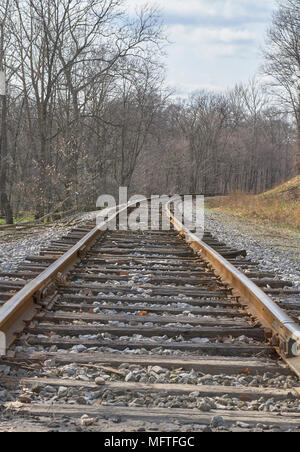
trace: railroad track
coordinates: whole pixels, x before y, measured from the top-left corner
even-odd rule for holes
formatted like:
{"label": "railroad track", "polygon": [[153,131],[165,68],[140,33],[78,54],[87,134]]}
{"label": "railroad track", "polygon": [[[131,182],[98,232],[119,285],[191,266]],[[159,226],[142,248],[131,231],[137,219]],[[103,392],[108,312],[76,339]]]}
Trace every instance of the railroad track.
{"label": "railroad track", "polygon": [[[300,428],[299,387],[299,358],[295,352],[300,342],[300,308],[299,295],[289,283],[280,280],[273,274],[259,271],[258,265],[247,258],[245,250],[232,249],[221,243],[208,232],[199,240],[171,215],[171,211],[163,208],[162,215],[170,215],[174,228],[169,231],[146,232],[116,231],[98,232],[94,222],[75,228],[66,236],[42,249],[39,256],[28,256],[15,272],[1,275],[0,294],[0,391],[7,391],[11,398],[4,404],[6,415],[13,413],[21,420],[38,417],[57,428],[68,423],[97,430],[102,428],[159,430],[178,429],[268,429],[287,430]],[[240,271],[253,281],[241,281]],[[274,304],[265,294],[273,297]]]}

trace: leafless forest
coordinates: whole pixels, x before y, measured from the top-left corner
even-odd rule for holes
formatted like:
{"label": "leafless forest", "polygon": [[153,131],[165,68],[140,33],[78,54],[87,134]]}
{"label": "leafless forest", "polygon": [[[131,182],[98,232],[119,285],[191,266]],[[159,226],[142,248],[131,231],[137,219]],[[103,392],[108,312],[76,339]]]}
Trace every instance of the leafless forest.
{"label": "leafless forest", "polygon": [[103,193],[116,194],[119,186],[128,186],[131,193],[226,193],[238,190],[256,193],[270,188],[294,175],[297,169],[297,133],[300,129],[299,85],[300,71],[300,6],[298,1],[286,0],[275,14],[266,42],[264,77],[256,77],[246,85],[239,84],[223,93],[204,91],[192,94],[187,100],[177,99],[164,83],[164,57],[169,45],[159,11],[146,6],[133,17],[128,17],[122,0],[2,0],[1,5],[1,40],[0,71],[5,71],[6,92],[1,92],[1,134],[0,185],[2,212],[8,222],[26,212],[39,218],[50,212],[94,208],[98,196]]}

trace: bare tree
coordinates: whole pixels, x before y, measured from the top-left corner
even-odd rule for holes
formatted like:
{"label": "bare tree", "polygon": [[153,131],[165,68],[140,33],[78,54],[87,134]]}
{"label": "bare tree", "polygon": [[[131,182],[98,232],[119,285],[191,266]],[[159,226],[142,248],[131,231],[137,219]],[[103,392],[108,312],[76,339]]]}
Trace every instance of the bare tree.
{"label": "bare tree", "polygon": [[[8,66],[18,88],[24,97],[24,102],[36,169],[35,173],[36,193],[36,213],[38,217],[51,209],[57,190],[51,179],[57,168],[54,151],[63,143],[65,151],[70,157],[68,164],[69,174],[64,181],[66,190],[74,193],[76,206],[78,207],[79,165],[80,149],[84,147],[85,125],[83,118],[88,115],[91,105],[90,92],[95,84],[106,83],[107,77],[120,79],[120,65],[129,59],[152,63],[153,53],[150,48],[156,45],[159,51],[163,39],[160,17],[155,8],[143,7],[134,19],[129,19],[125,13],[123,0],[90,0],[83,2],[79,0],[13,0],[14,10],[10,17],[11,46]],[[58,122],[57,107],[65,103],[65,114],[63,122]]]}
{"label": "bare tree", "polygon": [[[290,79],[286,78],[286,85],[281,84],[281,78],[272,78],[281,101],[279,109],[266,95],[261,85],[254,80],[247,85],[239,85],[229,92],[217,93],[203,90],[186,101],[171,100],[163,81],[163,70],[160,59],[164,38],[159,15],[155,9],[146,6],[133,17],[126,14],[126,0],[5,0],[0,6],[0,19],[6,25],[2,40],[5,57],[3,61],[8,88],[1,118],[3,124],[1,137],[0,188],[13,207],[15,215],[24,211],[41,217],[59,205],[66,209],[92,209],[100,193],[117,193],[119,185],[125,185],[136,192],[151,193],[183,192],[226,193],[233,190],[259,192],[270,188],[291,176],[295,129],[294,124],[283,111],[292,113],[297,118],[299,104],[296,63]],[[286,61],[286,70],[290,71],[290,54],[284,60],[279,58],[274,67],[279,69],[282,61]],[[291,11],[300,3],[295,0],[285,0]],[[282,37],[278,35],[278,45]]]}
{"label": "bare tree", "polygon": [[5,4],[1,9],[0,13],[2,14],[0,25],[0,96],[2,100],[1,125],[0,154],[0,200],[2,208],[5,214],[6,221],[9,225],[13,223],[13,214],[7,194],[7,183],[8,161],[8,153],[7,130],[7,98],[6,89],[5,66],[4,44],[6,23],[9,11],[9,0],[7,0]]}
{"label": "bare tree", "polygon": [[264,73],[271,77],[270,85],[274,87],[273,93],[278,97],[281,107],[285,112],[293,114],[297,124],[296,163],[296,169],[300,175],[300,4],[298,0],[282,0],[278,10],[274,13],[272,25],[268,32],[267,43],[264,53],[266,62],[264,66]]}
{"label": "bare tree", "polygon": [[190,145],[191,159],[192,163],[191,170],[192,171],[190,189],[191,193],[202,192],[207,193],[209,184],[210,175],[214,172],[218,175],[217,170],[225,140],[224,132],[228,125],[229,115],[228,103],[224,96],[210,92],[202,91],[191,98],[189,104],[183,110],[182,114],[179,119],[179,124],[184,134]]}

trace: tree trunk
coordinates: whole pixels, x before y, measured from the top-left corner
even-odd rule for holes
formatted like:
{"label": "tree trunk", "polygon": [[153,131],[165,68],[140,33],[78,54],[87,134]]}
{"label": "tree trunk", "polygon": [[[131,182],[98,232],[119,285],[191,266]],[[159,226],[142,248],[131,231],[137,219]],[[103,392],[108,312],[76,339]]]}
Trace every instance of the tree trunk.
{"label": "tree trunk", "polygon": [[6,188],[8,165],[7,156],[8,158],[7,145],[7,105],[5,73],[4,68],[4,22],[2,22],[0,26],[0,60],[1,84],[0,88],[1,92],[0,98],[2,99],[2,114],[1,129],[0,152],[0,200],[7,224],[13,224],[13,216],[11,207],[7,195]]}
{"label": "tree trunk", "polygon": [[295,168],[297,172],[298,175],[300,175],[300,114],[299,117],[297,121],[297,134],[296,143],[295,160]]}
{"label": "tree trunk", "polygon": [[0,170],[0,199],[3,211],[4,211],[6,222],[8,224],[13,224],[13,216],[12,211],[9,200],[7,196],[6,189],[7,171],[8,167],[7,160],[8,155],[7,150],[7,106],[6,95],[2,96],[2,113],[1,136],[1,146],[0,161],[1,165]]}

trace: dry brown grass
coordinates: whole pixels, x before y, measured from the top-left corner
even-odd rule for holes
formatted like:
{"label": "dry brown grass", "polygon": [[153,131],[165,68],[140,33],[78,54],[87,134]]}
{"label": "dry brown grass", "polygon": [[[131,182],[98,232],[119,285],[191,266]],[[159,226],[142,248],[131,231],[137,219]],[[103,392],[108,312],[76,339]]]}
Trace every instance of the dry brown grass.
{"label": "dry brown grass", "polygon": [[260,195],[254,195],[238,192],[233,193],[226,197],[215,198],[209,201],[209,206],[225,212],[249,219],[268,221],[279,226],[300,230],[300,176],[275,189]]}

